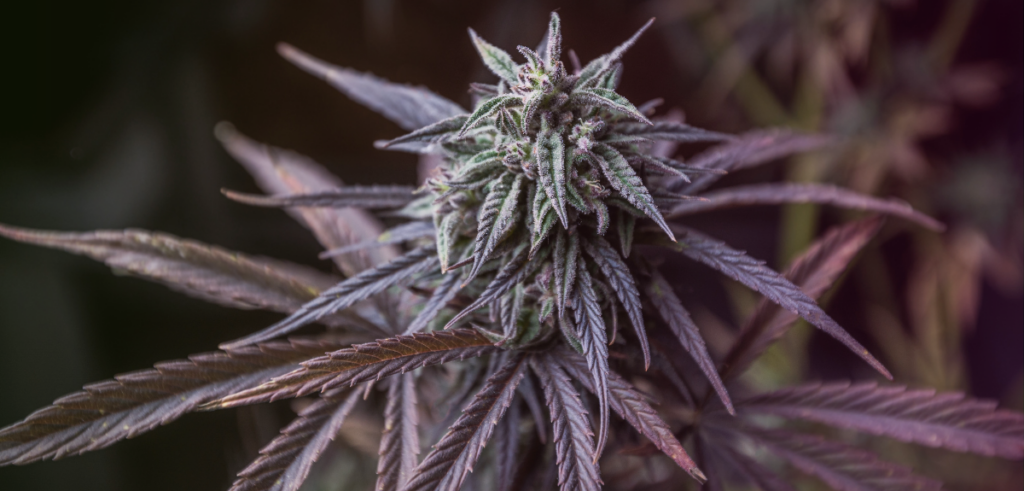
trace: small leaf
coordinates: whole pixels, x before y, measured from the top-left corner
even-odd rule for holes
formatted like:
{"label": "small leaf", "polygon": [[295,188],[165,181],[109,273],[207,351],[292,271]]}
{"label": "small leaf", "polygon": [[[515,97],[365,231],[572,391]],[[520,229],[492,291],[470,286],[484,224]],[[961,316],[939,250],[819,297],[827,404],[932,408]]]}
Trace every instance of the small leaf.
{"label": "small leaf", "polygon": [[516,339],[519,333],[518,329],[521,311],[523,306],[525,294],[523,284],[517,284],[510,292],[501,298],[501,320],[503,335],[505,339]]}
{"label": "small leaf", "polygon": [[623,260],[607,241],[601,237],[596,236],[584,241],[584,249],[591,257],[607,280],[619,300],[623,304],[633,326],[644,355],[645,371],[650,365],[650,349],[644,324],[640,296],[632,274]]}
{"label": "small leaf", "polygon": [[538,134],[535,152],[537,163],[539,180],[545,193],[551,201],[563,227],[568,228],[568,217],[566,207],[567,198],[566,193],[566,168],[564,143],[561,136],[554,131],[546,130]]}
{"label": "small leaf", "polygon": [[471,27],[468,31],[474,44],[484,63],[491,71],[507,83],[513,86],[518,84],[518,75],[519,67],[512,59],[508,53],[492,45],[481,38],[477,34]]}
{"label": "small leaf", "polygon": [[339,255],[387,245],[398,244],[425,238],[435,236],[436,232],[433,224],[428,221],[414,221],[399,225],[385,231],[375,240],[369,240],[343,247],[323,252],[318,256],[322,259],[333,257]]}
{"label": "small leaf", "polygon": [[447,214],[442,218],[437,231],[436,242],[439,261],[441,266],[442,272],[446,272],[449,268],[454,250],[454,248],[459,236],[461,226],[465,218],[464,214],[460,209]]}
{"label": "small leaf", "polygon": [[541,382],[553,427],[553,438],[555,445],[558,468],[558,481],[561,491],[598,491],[601,487],[599,469],[593,458],[594,452],[593,434],[586,411],[571,381],[553,354],[542,354],[531,358],[531,366]]}
{"label": "small leaf", "polygon": [[456,273],[448,273],[433,293],[414,320],[408,326],[404,334],[411,334],[423,330],[437,315],[458,293],[460,284],[462,279],[460,275]]}
{"label": "small leaf", "polygon": [[577,87],[583,88],[596,86],[603,78],[619,62],[626,51],[634,45],[639,38],[653,23],[653,18],[646,23],[629,39],[617,47],[610,53],[595,59],[586,65],[580,73]]}
{"label": "small leaf", "polygon": [[674,236],[655,204],[653,199],[641,180],[635,173],[623,156],[612,147],[602,144],[596,144],[593,155],[600,169],[613,188],[630,203],[641,210],[658,224],[674,242]]}
{"label": "small leaf", "polygon": [[400,144],[426,142],[432,143],[443,141],[448,137],[454,136],[456,132],[460,130],[467,120],[468,116],[464,115],[457,115],[439,121],[397,138],[380,143],[377,147],[384,149]]}
{"label": "small leaf", "polygon": [[79,454],[107,447],[124,439],[133,437],[175,420],[203,404],[243,389],[256,386],[295,367],[298,362],[337,348],[337,344],[306,339],[294,339],[288,342],[279,341],[220,352],[191,355],[189,359],[157,363],[154,368],[120,375],[111,380],[89,384],[81,391],[57,399],[51,406],[38,410],[21,422],[0,429],[0,465],[21,464]]}
{"label": "small leaf", "polygon": [[453,329],[449,330],[398,336],[357,345],[304,361],[300,368],[252,389],[240,391],[208,404],[206,408],[231,407],[297,397],[317,392],[329,393],[346,385],[353,386],[362,382],[377,380],[399,373],[403,373],[422,367],[445,363],[450,360],[472,358],[488,354],[496,350],[492,343],[473,329]]}
{"label": "small leaf", "polygon": [[839,341],[887,378],[892,379],[891,373],[858,342],[821,309],[811,298],[783,276],[765,266],[763,262],[755,259],[718,241],[691,230],[679,226],[678,230],[683,234],[679,240],[681,252],[694,260],[705,264],[758,292],[785,309],[797,314],[811,324],[827,333]]}
{"label": "small leaf", "polygon": [[545,241],[557,220],[557,216],[555,212],[551,201],[544,191],[538,191],[536,195],[533,208],[533,219],[534,229],[532,230],[530,254],[531,258],[538,251]]}
{"label": "small leaf", "polygon": [[384,427],[382,432],[377,470],[378,477],[375,491],[396,491],[406,484],[413,475],[417,462],[417,456],[420,451],[420,443],[417,429],[418,421],[415,376],[411,371],[393,379],[388,391],[386,408],[384,414]]}
{"label": "small leaf", "polygon": [[564,316],[575,285],[577,271],[576,264],[580,255],[578,235],[559,230],[556,240],[554,251],[555,296],[560,318]]}
{"label": "small leaf", "polygon": [[548,67],[552,67],[554,63],[560,61],[562,45],[562,40],[560,20],[557,12],[552,12],[550,18],[545,40],[544,49],[538,49],[538,52],[545,56],[545,61]]}
{"label": "small leaf", "polygon": [[771,205],[789,203],[808,203],[827,204],[844,208],[863,210],[889,214],[901,217],[933,230],[940,231],[944,229],[943,225],[930,217],[914,210],[908,203],[898,199],[879,199],[834,186],[821,184],[786,183],[784,184],[765,184],[734,187],[701,195],[702,200],[691,200],[676,204],[666,216],[670,219],[692,214],[739,206],[760,205]]}
{"label": "small leaf", "polygon": [[651,281],[646,284],[645,291],[654,306],[684,348],[691,356],[714,388],[726,409],[731,414],[736,414],[733,405],[697,326],[678,298],[673,291],[671,284],[654,268],[650,268]]}
{"label": "small leaf", "polygon": [[280,43],[277,47],[279,54],[303,70],[322,79],[355,101],[381,114],[406,130],[412,131],[466,112],[462,107],[422,87],[396,84],[372,75],[332,65],[315,58],[285,43]]}
{"label": "small leaf", "polygon": [[612,126],[610,131],[614,134],[636,136],[655,141],[667,141],[684,143],[703,142],[717,142],[730,140],[734,138],[730,135],[710,131],[677,122],[665,121],[660,121],[655,123],[636,123],[628,122],[618,123]]}
{"label": "small leaf", "polygon": [[388,288],[408,280],[414,275],[428,271],[439,266],[433,246],[424,246],[416,249],[390,262],[347,279],[324,291],[316,298],[308,302],[290,316],[267,328],[234,341],[222,343],[221,348],[231,348],[268,340],[292,332],[309,323],[347,308]]}
{"label": "small leaf", "polygon": [[458,419],[417,468],[414,477],[402,491],[457,491],[461,486],[467,474],[472,468],[496,426],[511,403],[517,387],[525,374],[526,358],[522,353],[511,356],[486,382]]}
{"label": "small leaf", "polygon": [[261,308],[286,313],[292,313],[336,281],[330,276],[303,266],[265,258],[249,256],[169,235],[138,230],[65,233],[33,230],[0,225],[0,235],[18,241],[62,250],[104,262],[114,270],[160,283],[185,294],[222,305],[245,309]]}
{"label": "small leaf", "polygon": [[271,196],[265,196],[248,194],[227,190],[221,190],[229,199],[248,205],[264,207],[325,207],[332,208],[355,207],[366,209],[375,209],[398,208],[406,205],[415,199],[413,194],[415,189],[409,186],[347,186],[340,189],[326,192],[315,193]]}
{"label": "small leaf", "polygon": [[474,278],[484,263],[490,259],[499,242],[508,237],[518,223],[520,198],[523,193],[523,185],[526,179],[522,174],[505,173],[495,184],[487,196],[477,215],[478,229],[475,241],[476,258],[472,269],[469,275],[470,279]]}
{"label": "small leaf", "polygon": [[477,107],[465,122],[458,134],[460,138],[466,134],[469,130],[483,123],[486,119],[495,115],[501,109],[522,104],[522,99],[517,95],[510,94],[506,95],[501,95],[485,101]]}
{"label": "small leaf", "polygon": [[357,402],[361,399],[362,391],[354,390],[343,400],[319,399],[301,411],[296,419],[281,431],[280,435],[259,451],[261,455],[245,469],[238,474],[239,478],[228,491],[297,491],[305,480],[313,464],[336,436],[341,426]]}
{"label": "small leaf", "polygon": [[608,427],[608,383],[609,371],[606,327],[591,278],[583,262],[578,262],[577,267],[578,286],[576,291],[579,301],[574,311],[578,334],[586,363],[593,381],[594,393],[597,397],[599,409],[598,436],[594,454],[595,463],[599,458],[606,443]]}
{"label": "small leaf", "polygon": [[644,124],[649,125],[653,124],[626,99],[612,90],[594,87],[596,88],[581,89],[573,92],[570,99],[570,104],[585,106],[599,106],[617,112],[625,114],[634,119]]}
{"label": "small leaf", "polygon": [[528,252],[524,247],[506,263],[475,301],[450,320],[444,329],[449,329],[464,317],[476,310],[493,302],[509,291],[546,259],[546,252],[542,252],[540,256],[528,262]]}
{"label": "small leaf", "polygon": [[851,429],[926,446],[1012,459],[1024,459],[1024,417],[1020,413],[996,409],[997,402],[967,398],[961,393],[936,393],[934,389],[910,390],[903,386],[881,387],[872,382],[857,383],[840,382],[825,384],[812,384],[784,389],[752,397],[739,403],[742,412],[746,414],[771,414],[794,419],[822,423],[845,429]]}
{"label": "small leaf", "polygon": [[630,254],[633,241],[636,219],[634,216],[621,210],[616,210],[616,221],[618,228],[618,232],[622,256],[628,258]]}

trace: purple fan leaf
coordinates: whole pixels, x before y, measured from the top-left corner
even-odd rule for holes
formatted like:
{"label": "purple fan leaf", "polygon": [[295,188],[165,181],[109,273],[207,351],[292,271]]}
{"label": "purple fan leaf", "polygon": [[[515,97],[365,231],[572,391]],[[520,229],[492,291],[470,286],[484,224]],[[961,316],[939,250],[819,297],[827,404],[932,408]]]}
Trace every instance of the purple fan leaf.
{"label": "purple fan leaf", "polygon": [[265,207],[293,208],[300,207],[325,208],[333,208],[356,207],[366,209],[379,209],[396,208],[404,206],[413,200],[415,188],[407,186],[346,186],[337,190],[305,194],[296,194],[268,196],[249,194],[226,190],[221,190],[228,198],[247,205]]}
{"label": "purple fan leaf", "polygon": [[413,475],[417,462],[417,456],[420,450],[420,442],[417,428],[418,422],[415,374],[408,372],[392,379],[387,396],[387,403],[384,414],[385,420],[381,438],[377,471],[378,477],[375,491],[395,491],[401,488]]}
{"label": "purple fan leaf", "polygon": [[643,319],[642,309],[639,292],[636,286],[634,278],[620,254],[603,238],[599,236],[594,236],[582,242],[585,250],[605,277],[623,305],[634,328],[644,356],[645,368],[650,367],[650,349]]}

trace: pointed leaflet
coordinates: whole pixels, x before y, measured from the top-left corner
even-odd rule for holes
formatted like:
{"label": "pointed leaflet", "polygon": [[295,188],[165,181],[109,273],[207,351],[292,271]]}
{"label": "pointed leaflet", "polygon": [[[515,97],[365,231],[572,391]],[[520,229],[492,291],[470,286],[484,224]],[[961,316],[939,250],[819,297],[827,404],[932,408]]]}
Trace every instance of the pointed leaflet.
{"label": "pointed leaflet", "polygon": [[842,343],[887,378],[892,379],[891,374],[869,352],[830,317],[807,295],[783,276],[765,266],[763,262],[755,259],[718,241],[692,230],[681,227],[676,228],[681,234],[679,241],[680,252],[694,260],[705,264],[760,293],[783,308],[797,314],[808,322],[824,331]]}
{"label": "pointed leaflet", "polygon": [[476,245],[475,249],[476,253],[474,265],[469,275],[470,278],[474,278],[485,262],[489,260],[498,243],[507,237],[518,223],[519,209],[518,204],[523,191],[523,186],[526,179],[523,174],[504,173],[499,181],[492,187],[478,213],[478,229],[475,241]]}
{"label": "pointed leaflet", "polygon": [[[520,409],[520,405],[517,400],[512,400],[508,408],[506,416],[500,420],[495,437],[494,465],[497,469],[496,476],[498,486],[497,491],[513,491],[513,482],[517,473],[517,457],[519,445]],[[521,380],[526,380],[526,376]]]}
{"label": "pointed leaflet", "polygon": [[516,339],[519,334],[519,321],[525,297],[524,288],[522,284],[517,284],[513,289],[501,298],[500,303],[502,334],[505,339]]}
{"label": "pointed leaflet", "polygon": [[646,370],[650,365],[650,349],[644,324],[640,296],[632,274],[618,252],[603,238],[599,236],[593,236],[584,241],[584,249],[593,259],[625,308],[636,333],[644,356]]}
{"label": "pointed leaflet", "polygon": [[815,476],[837,491],[939,491],[941,483],[914,474],[910,469],[881,460],[873,454],[838,442],[829,441],[816,436],[793,433],[778,430],[746,431],[744,433],[766,448],[773,455],[786,461],[804,473]]}
{"label": "pointed leaflet", "polygon": [[86,385],[83,391],[65,396],[55,401],[53,405],[37,411],[21,422],[0,429],[0,465],[19,464],[80,454],[106,447],[123,439],[133,437],[174,420],[204,403],[259,384],[294,368],[296,363],[338,348],[337,344],[306,339],[294,339],[288,342],[280,341],[226,351],[192,355],[189,359],[157,363],[155,368],[118,375],[115,379]]}
{"label": "pointed leaflet", "polygon": [[406,130],[412,131],[466,112],[461,106],[422,87],[393,83],[376,76],[329,64],[313,57],[285,43],[280,43],[277,48],[279,54],[303,70],[322,79],[355,101],[381,114]]}
{"label": "pointed leaflet", "polygon": [[335,282],[334,278],[307,267],[266,258],[249,256],[169,235],[136,230],[116,231],[99,231],[84,233],[65,233],[31,230],[0,225],[0,235],[17,241],[64,250],[102,261],[116,271],[126,273],[163,284],[177,291],[218,304],[245,309],[262,308],[290,314]]}
{"label": "pointed leaflet", "polygon": [[540,256],[528,261],[528,252],[527,248],[523,248],[510,259],[498,272],[495,277],[473,303],[466,307],[448,322],[444,329],[449,329],[466,316],[474,311],[495,301],[522,281],[532,271],[545,262],[547,252],[545,248]]}
{"label": "pointed leaflet", "polygon": [[412,143],[432,143],[445,140],[449,137],[455,136],[456,132],[460,130],[465,123],[468,117],[467,115],[457,115],[439,121],[402,136],[391,140],[375,143],[375,147],[385,149],[396,145]]}
{"label": "pointed leaflet", "polygon": [[580,255],[579,246],[579,236],[560,229],[556,238],[554,264],[554,277],[556,303],[560,317],[564,316],[575,285],[577,271],[576,264]]}
{"label": "pointed leaflet", "polygon": [[1024,455],[1024,417],[1020,413],[996,409],[997,402],[967,398],[961,393],[936,393],[933,389],[909,390],[904,386],[880,387],[871,382],[852,384],[846,382],[825,384],[812,384],[784,389],[752,397],[739,403],[742,412],[769,414],[832,425],[928,446],[1010,459],[1021,459]]}
{"label": "pointed leaflet", "polygon": [[510,95],[500,95],[485,101],[478,106],[474,111],[465,121],[458,134],[460,138],[471,129],[483,123],[486,119],[495,115],[501,109],[518,105],[522,103],[520,96],[508,94]]}
{"label": "pointed leaflet", "polygon": [[580,73],[576,87],[579,89],[596,86],[610,70],[614,69],[615,65],[619,62],[625,53],[653,23],[654,19],[652,18],[644,25],[629,39],[617,47],[610,53],[597,58],[592,61],[585,66]]}
{"label": "pointed leaflet", "polygon": [[734,138],[730,135],[715,132],[677,122],[665,121],[661,121],[653,123],[640,123],[626,122],[613,125],[610,130],[611,134],[636,136],[655,141],[667,141],[683,143],[704,142],[717,142],[730,140]]}
{"label": "pointed leaflet", "polygon": [[616,213],[617,230],[619,237],[622,256],[628,258],[631,252],[636,221],[636,217],[617,208]]}
{"label": "pointed leaflet", "polygon": [[417,333],[410,336],[402,335],[369,343],[355,345],[303,362],[301,368],[276,378],[258,387],[232,394],[210,404],[208,408],[237,406],[301,396],[320,391],[327,392],[345,385],[353,386],[364,381],[376,380],[422,367],[444,363],[451,360],[477,357],[496,351],[492,343],[474,330],[454,329],[446,331],[435,331],[427,334]]}
{"label": "pointed leaflet", "polygon": [[702,434],[698,443],[699,447],[706,450],[708,455],[708,460],[719,461],[725,465],[713,466],[720,469],[725,468],[743,476],[751,484],[761,491],[796,491],[796,489],[776,474],[753,459],[734,448],[724,445],[711,445],[711,438],[704,438]]}
{"label": "pointed leaflet", "polygon": [[417,400],[415,386],[415,374],[408,372],[393,378],[389,388],[384,416],[385,420],[381,438],[377,471],[378,477],[375,491],[398,491],[413,475],[420,449],[418,430]]}
{"label": "pointed leaflet", "polygon": [[461,275],[456,272],[449,272],[444,278],[424,305],[422,309],[408,326],[404,334],[412,334],[423,330],[437,315],[459,292],[459,286],[462,280]]}
{"label": "pointed leaflet", "polygon": [[711,358],[698,327],[675,294],[670,283],[654,268],[650,268],[651,281],[646,284],[645,293],[681,344],[691,356],[705,375],[718,394],[727,411],[731,414],[735,413],[732,402]]}
{"label": "pointed leaflet", "polygon": [[895,215],[931,229],[939,231],[944,229],[943,225],[930,217],[916,211],[906,202],[896,199],[881,199],[829,185],[794,183],[766,184],[734,187],[701,195],[702,200],[690,200],[676,204],[666,216],[671,219],[681,216],[737,206],[782,204],[787,203],[808,203],[827,204],[844,208],[864,210]]}
{"label": "pointed leaflet", "polygon": [[[794,133],[787,130],[770,130],[753,132],[739,136],[725,144],[711,148],[699,154],[688,161],[690,167],[716,170],[731,171],[752,167],[794,154],[820,148],[832,142],[831,138],[820,135]],[[721,174],[708,173],[695,178],[691,184],[681,179],[675,179],[665,185],[670,191],[690,195],[700,192],[721,178]]]}
{"label": "pointed leaflet", "polygon": [[553,438],[555,445],[558,468],[558,481],[561,491],[598,491],[602,487],[597,463],[593,460],[594,450],[593,433],[591,429],[587,412],[574,388],[571,380],[566,374],[553,354],[547,353],[531,357],[531,366],[541,382],[553,427]]}
{"label": "pointed leaflet", "polygon": [[547,443],[546,423],[544,420],[538,392],[530,375],[525,375],[517,390],[527,405],[534,419],[538,437],[541,443]]}
{"label": "pointed leaflet", "polygon": [[537,136],[536,145],[534,154],[537,160],[539,180],[544,192],[551,201],[555,211],[564,228],[568,228],[568,217],[566,207],[567,194],[566,189],[567,182],[566,177],[565,147],[561,135],[553,131],[544,129]]}
{"label": "pointed leaflet", "polygon": [[550,18],[545,40],[542,45],[543,49],[538,49],[538,53],[544,56],[547,66],[552,67],[554,62],[560,62],[562,46],[562,40],[560,20],[557,12],[552,12]]}
{"label": "pointed leaflet", "polygon": [[594,148],[594,159],[611,185],[622,197],[641,210],[658,224],[672,240],[676,239],[655,204],[647,189],[641,180],[635,173],[623,156],[615,149],[607,145],[598,143]]}
{"label": "pointed leaflet", "polygon": [[514,397],[516,388],[525,373],[526,359],[525,354],[514,354],[490,377],[442,439],[435,445],[433,450],[416,469],[415,474],[402,491],[457,491],[468,473],[476,462],[483,448]]}
{"label": "pointed leaflet", "polygon": [[518,75],[519,67],[511,58],[509,54],[480,38],[474,30],[470,28],[468,31],[474,44],[484,63],[491,71],[511,86],[518,85]]}
{"label": "pointed leaflet", "polygon": [[[230,124],[222,123],[217,125],[215,133],[228,152],[251,173],[258,185],[268,194],[303,194],[332,191],[342,187],[342,182],[317,163],[306,157],[293,152],[257,143],[240,134]],[[375,218],[366,211],[352,208],[339,209],[323,208],[298,208],[286,210],[292,217],[311,230],[322,246],[328,250],[375,238],[383,232],[384,228]],[[368,251],[364,254],[347,254],[334,257],[334,261],[345,274],[350,276],[376,264],[390,260],[398,256],[400,251],[392,247],[383,247]]]}
{"label": "pointed leaflet", "polygon": [[[863,220],[832,229],[795,260],[786,271],[785,276],[811,298],[818,298],[846,268],[850,261],[877,232],[882,222],[876,217]],[[754,314],[741,331],[740,335],[727,354],[719,371],[724,380],[728,380],[741,373],[773,342],[779,338],[793,322],[799,319],[797,315],[785,310],[765,298],[759,304]]]}
{"label": "pointed leaflet", "polygon": [[597,106],[624,114],[646,125],[653,124],[641,113],[637,110],[635,106],[624,97],[609,89],[599,88],[593,88],[577,90],[573,92],[570,100],[571,104],[583,106]]}
{"label": "pointed leaflet", "polygon": [[583,261],[577,264],[578,285],[576,290],[578,302],[574,311],[578,335],[586,362],[593,381],[594,393],[597,397],[599,409],[598,436],[594,453],[594,462],[598,460],[605,446],[608,428],[608,382],[609,372],[606,328],[591,278]]}
{"label": "pointed leaflet", "polygon": [[435,268],[439,265],[433,246],[425,246],[414,250],[386,264],[360,273],[339,283],[333,287],[324,291],[316,298],[308,302],[288,317],[269,327],[258,332],[231,342],[222,343],[221,348],[237,347],[270,339],[292,332],[309,323],[347,308],[388,288],[408,280],[415,275]]}
{"label": "pointed leaflet", "polygon": [[398,208],[406,205],[415,199],[414,193],[415,188],[408,186],[346,186],[341,189],[319,193],[266,196],[242,193],[229,190],[221,190],[228,198],[241,203],[254,206],[287,208],[302,207],[325,207],[332,208],[355,207],[367,209],[375,209]]}
{"label": "pointed leaflet", "polygon": [[557,219],[551,200],[541,188],[536,190],[532,211],[532,226],[530,254],[534,256],[550,233]]}
{"label": "pointed leaflet", "polygon": [[396,244],[434,236],[435,232],[433,224],[428,221],[414,221],[399,225],[387,230],[374,240],[368,240],[347,246],[323,252],[318,256],[322,259],[331,257],[342,254],[369,249],[386,245]]}
{"label": "pointed leaflet", "polygon": [[[610,407],[641,434],[648,438],[658,448],[694,478],[701,482],[707,479],[687,453],[668,425],[648,402],[645,396],[626,380],[613,371],[609,371],[608,378],[609,400]],[[570,349],[562,349],[559,353],[559,363],[575,379],[581,382],[589,391],[594,392],[594,389],[585,360]]]}
{"label": "pointed leaflet", "polygon": [[342,400],[318,399],[300,412],[297,418],[281,431],[281,435],[276,438],[260,451],[260,456],[245,469],[238,474],[239,478],[228,491],[297,491],[305,480],[313,464],[336,436],[342,424],[361,397],[363,391],[355,390]]}

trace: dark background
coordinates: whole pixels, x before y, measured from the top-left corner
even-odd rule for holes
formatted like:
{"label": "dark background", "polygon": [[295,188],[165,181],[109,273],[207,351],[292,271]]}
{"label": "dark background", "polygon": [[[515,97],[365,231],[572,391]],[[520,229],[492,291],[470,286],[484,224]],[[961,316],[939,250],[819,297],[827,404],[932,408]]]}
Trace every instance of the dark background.
{"label": "dark background", "polygon": [[[415,156],[374,151],[371,141],[400,135],[400,129],[278,58],[273,46],[284,40],[320,58],[398,81],[424,85],[467,106],[466,84],[491,78],[476,58],[464,29],[469,25],[498,46],[533,45],[541,38],[548,12],[559,7],[567,44],[587,60],[612,48],[647,19],[656,3],[613,1],[563,2],[186,0],[135,2],[123,0],[49,0],[6,5],[0,12],[0,33],[3,69],[0,79],[0,223],[61,230],[139,228],[162,231],[246,252],[281,257],[327,269],[311,236],[280,212],[246,208],[225,200],[218,191],[223,187],[255,192],[251,179],[220,148],[211,131],[218,121],[230,121],[252,138],[309,155],[350,183],[413,183]],[[141,280],[113,277],[104,266],[64,254],[0,240],[0,426],[9,424],[90,382],[205,350],[275,321],[273,314],[229,310],[177,295]],[[0,490],[224,490],[249,457],[240,441],[237,414],[227,411],[186,416],[171,426],[84,456],[18,468],[0,468]],[[992,61],[1001,65],[1007,78],[998,104],[956,113],[959,123],[949,134],[925,142],[930,157],[974,152],[996,145],[1004,151],[1011,178],[1020,179],[1022,121],[1021,3],[1017,0],[987,0],[979,3],[958,59]],[[1022,304],[1020,295],[985,282],[977,327],[965,335],[969,391],[997,400],[1021,389]],[[681,63],[669,62],[681,49],[655,29],[629,53],[621,92],[636,103],[663,96],[667,107],[683,108],[691,123],[724,131],[742,131],[755,126],[732,111],[708,111],[692,98],[694,80]],[[749,233],[723,232],[723,238],[767,260],[776,257],[773,235],[778,213],[761,211],[737,217]],[[910,40],[935,26],[942,1],[921,1],[892,14],[890,30]],[[849,317],[857,330],[856,302],[837,294],[829,311]],[[728,303],[712,300],[712,309],[729,319]],[[888,249],[891,256],[911,253],[897,243]]]}

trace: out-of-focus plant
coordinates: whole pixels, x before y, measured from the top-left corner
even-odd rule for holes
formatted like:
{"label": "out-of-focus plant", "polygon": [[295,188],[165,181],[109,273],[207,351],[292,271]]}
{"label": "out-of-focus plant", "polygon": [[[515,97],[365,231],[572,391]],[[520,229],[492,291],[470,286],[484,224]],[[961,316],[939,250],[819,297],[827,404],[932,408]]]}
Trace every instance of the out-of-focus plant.
{"label": "out-of-focus plant", "polygon": [[[438,155],[441,164],[423,186],[346,186],[304,156],[254,143],[224,123],[216,134],[270,196],[225,193],[241,203],[285,208],[314,233],[345,279],[277,260],[250,256],[162,234],[133,230],[71,234],[2,227],[0,233],[15,240],[68,250],[218,304],[283,312],[287,318],[250,336],[220,345],[222,349],[95,383],[0,431],[0,464],[22,464],[96,450],[167,423],[187,413],[304,396],[297,418],[239,476],[233,490],[297,490],[357,404],[386,388],[376,489],[459,489],[477,467],[495,489],[598,489],[602,487],[677,486],[679,470],[714,486],[738,478],[771,490],[789,487],[773,468],[783,462],[838,489],[937,489],[938,483],[851,446],[812,433],[786,430],[778,419],[828,425],[932,447],[1016,459],[1024,455],[1024,422],[1021,415],[963,395],[864,383],[810,384],[766,392],[748,390],[735,379],[799,318],[828,333],[889,379],[887,370],[815,303],[882,225],[876,216],[834,228],[795,259],[785,274],[684,224],[693,214],[748,205],[817,203],[898,216],[934,230],[943,226],[902,202],[812,183],[748,185],[706,191],[724,174],[830,144],[828,137],[765,130],[735,137],[653,117],[657,102],[635,106],[617,92],[623,56],[650,23],[613,51],[582,66],[570,50],[571,67],[563,64],[560,19],[555,13],[537,50],[519,46],[524,64],[470,31],[473,43],[499,83],[472,85],[476,100],[471,112],[423,88],[400,85],[316,59],[282,44],[281,55],[412,133],[377,144],[383,149]],[[651,256],[675,252],[710,267],[766,297],[717,367],[694,320],[674,292],[688,281],[666,277]],[[651,472],[638,472],[625,457],[604,454],[605,445],[643,455],[629,426],[669,459],[651,461]],[[675,143],[716,143],[686,163],[672,158]],[[422,416],[427,416],[438,443],[419,461]],[[315,322],[327,326],[320,334],[279,340]],[[660,415],[641,388],[666,401]],[[478,461],[491,437],[492,458]],[[697,453],[699,465],[690,458],[684,443]],[[595,397],[581,398],[577,384]]]}

